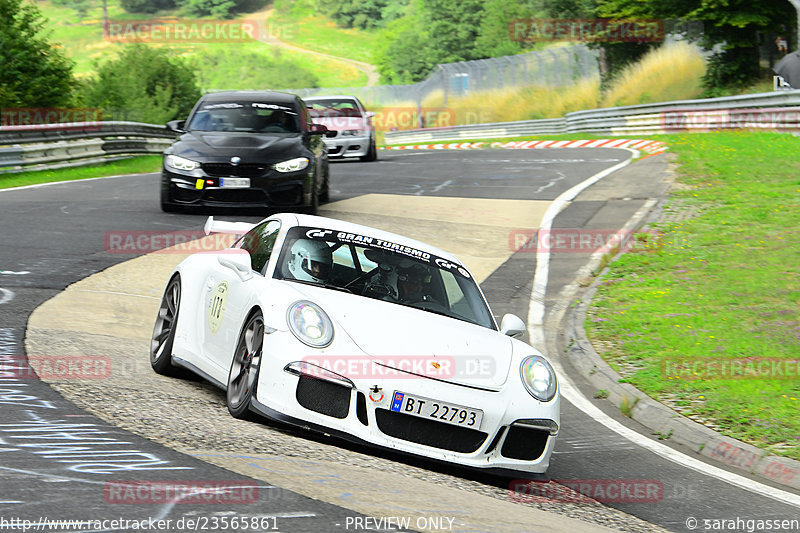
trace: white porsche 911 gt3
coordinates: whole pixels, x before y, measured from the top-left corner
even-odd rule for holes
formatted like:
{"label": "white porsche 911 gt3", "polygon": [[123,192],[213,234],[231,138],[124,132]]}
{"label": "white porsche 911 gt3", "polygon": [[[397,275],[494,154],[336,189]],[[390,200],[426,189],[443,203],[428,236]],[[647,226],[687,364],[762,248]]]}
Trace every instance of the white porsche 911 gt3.
{"label": "white porsche 911 gt3", "polygon": [[477,282],[455,256],[417,241],[380,230],[328,218],[294,214],[276,214],[254,225],[208,220],[205,231],[241,234],[231,248],[215,253],[198,253],[182,261],[169,277],[157,316],[151,344],[150,363],[157,373],[168,374],[177,366],[190,370],[225,390],[229,413],[238,418],[252,411],[273,419],[368,444],[448,462],[504,473],[543,474],[547,469],[560,423],[557,377],[547,360],[534,348],[515,338],[526,330],[521,319],[507,313],[498,327]]}

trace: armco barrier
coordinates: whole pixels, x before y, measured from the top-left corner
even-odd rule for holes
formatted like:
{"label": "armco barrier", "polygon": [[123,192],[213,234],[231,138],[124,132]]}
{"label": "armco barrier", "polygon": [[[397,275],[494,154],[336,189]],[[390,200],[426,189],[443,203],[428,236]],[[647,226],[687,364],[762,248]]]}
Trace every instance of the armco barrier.
{"label": "armco barrier", "polygon": [[[563,118],[470,125],[389,132],[385,132],[385,143],[392,144],[439,143],[449,141],[574,133],[618,136],[745,129],[800,133],[800,89],[759,94],[598,109],[569,113]],[[160,153],[174,141],[175,135],[163,126],[130,122],[110,122],[102,122],[0,127],[0,173],[79,165],[110,160],[137,154]]]}
{"label": "armco barrier", "polygon": [[421,143],[567,133],[582,133],[602,135],[634,135],[688,132],[701,132],[736,129],[751,129],[800,133],[800,90],[767,93],[708,99],[690,100],[580,111],[567,114],[563,119],[550,119],[400,131],[384,133],[386,144]]}
{"label": "armco barrier", "polygon": [[4,173],[69,167],[109,161],[139,154],[161,154],[174,140],[176,135],[162,126],[130,122],[107,121],[0,127],[0,173]]}

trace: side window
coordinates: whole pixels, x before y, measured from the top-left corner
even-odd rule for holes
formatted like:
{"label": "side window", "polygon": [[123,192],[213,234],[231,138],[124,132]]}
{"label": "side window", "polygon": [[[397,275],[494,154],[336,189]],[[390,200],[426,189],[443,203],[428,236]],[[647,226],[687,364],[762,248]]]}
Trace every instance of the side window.
{"label": "side window", "polygon": [[279,221],[269,221],[255,227],[241,238],[240,244],[240,248],[245,250],[250,254],[252,270],[262,273],[270,258],[277,238],[280,227]]}

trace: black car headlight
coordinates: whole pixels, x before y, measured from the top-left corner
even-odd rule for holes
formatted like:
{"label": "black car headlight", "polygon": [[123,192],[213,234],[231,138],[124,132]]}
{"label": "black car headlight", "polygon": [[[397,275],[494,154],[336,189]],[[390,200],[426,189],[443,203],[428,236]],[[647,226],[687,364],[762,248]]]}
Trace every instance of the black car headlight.
{"label": "black car headlight", "polygon": [[555,372],[551,366],[544,357],[537,355],[525,357],[520,366],[520,375],[523,383],[527,391],[535,398],[541,401],[546,402],[550,401],[555,395],[557,388],[557,381]]}
{"label": "black car headlight", "polygon": [[333,323],[326,313],[317,305],[310,301],[302,300],[294,303],[287,309],[287,321],[289,328],[296,338],[307,345],[316,348],[322,348],[330,344],[333,338]]}
{"label": "black car headlight", "polygon": [[273,168],[279,172],[284,172],[282,173],[300,171],[308,167],[309,163],[309,159],[304,157],[300,157],[280,162],[273,165]]}
{"label": "black car headlight", "polygon": [[191,171],[200,168],[200,163],[192,160],[175,155],[166,155],[165,158],[165,165],[170,168],[183,171]]}

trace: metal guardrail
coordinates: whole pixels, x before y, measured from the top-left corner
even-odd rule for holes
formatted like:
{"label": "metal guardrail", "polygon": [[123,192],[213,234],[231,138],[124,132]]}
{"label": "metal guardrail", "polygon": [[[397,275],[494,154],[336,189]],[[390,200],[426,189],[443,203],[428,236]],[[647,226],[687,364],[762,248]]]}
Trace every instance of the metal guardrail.
{"label": "metal guardrail", "polygon": [[[385,143],[390,144],[423,143],[570,133],[580,133],[619,136],[746,129],[800,133],[800,89],[760,94],[598,109],[569,113],[563,118],[470,125],[389,132],[385,132]],[[138,154],[161,154],[177,137],[163,126],[130,122],[104,122],[70,123],[35,126],[0,126],[0,173],[67,167],[107,161]]]}
{"label": "metal guardrail", "polygon": [[800,90],[706,99],[690,100],[580,111],[567,114],[563,119],[551,119],[435,128],[389,132],[385,132],[385,143],[390,144],[455,141],[465,139],[479,139],[567,133],[581,133],[617,136],[690,132],[701,132],[737,129],[752,129],[791,132],[800,132]]}
{"label": "metal guardrail", "polygon": [[110,161],[141,154],[160,154],[173,143],[176,135],[163,126],[131,122],[108,121],[0,127],[0,173],[5,173],[70,167]]}

